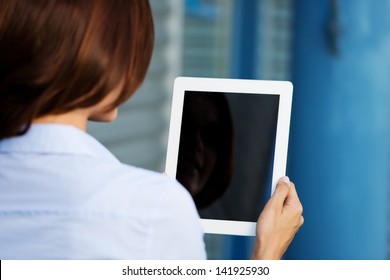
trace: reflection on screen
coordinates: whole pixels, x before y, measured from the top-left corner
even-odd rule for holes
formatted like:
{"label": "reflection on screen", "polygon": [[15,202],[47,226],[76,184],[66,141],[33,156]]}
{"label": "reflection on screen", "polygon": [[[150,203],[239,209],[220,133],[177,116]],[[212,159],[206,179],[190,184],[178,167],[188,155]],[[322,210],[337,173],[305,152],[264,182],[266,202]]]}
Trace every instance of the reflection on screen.
{"label": "reflection on screen", "polygon": [[277,95],[185,91],[178,160],[176,177],[189,191],[192,195],[201,217],[207,219],[215,219],[249,221],[255,222],[265,202],[270,194],[279,99]]}

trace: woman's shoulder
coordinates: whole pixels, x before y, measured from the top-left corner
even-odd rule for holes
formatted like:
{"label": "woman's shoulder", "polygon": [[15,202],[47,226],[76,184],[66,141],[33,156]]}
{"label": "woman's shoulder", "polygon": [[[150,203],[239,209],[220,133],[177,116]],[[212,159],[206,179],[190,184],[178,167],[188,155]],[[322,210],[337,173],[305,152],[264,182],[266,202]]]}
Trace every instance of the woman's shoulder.
{"label": "woman's shoulder", "polygon": [[121,164],[116,171],[118,180],[125,185],[130,184],[137,188],[143,186],[151,191],[161,192],[166,191],[180,193],[183,195],[189,195],[188,191],[174,178],[158,172],[130,165],[125,164]]}
{"label": "woman's shoulder", "polygon": [[[139,209],[142,211],[151,211],[155,208],[159,208],[162,212],[164,208],[174,204],[180,204],[187,209],[195,209],[194,203],[190,194],[182,185],[173,178],[157,172],[125,164],[109,165],[104,169],[100,168],[99,170],[106,170],[99,173],[90,173],[87,179],[89,186],[92,182],[93,188],[96,192],[95,197],[101,201],[110,205],[115,208],[123,207],[126,205],[134,210]],[[116,201],[116,205],[112,205],[111,201]]]}

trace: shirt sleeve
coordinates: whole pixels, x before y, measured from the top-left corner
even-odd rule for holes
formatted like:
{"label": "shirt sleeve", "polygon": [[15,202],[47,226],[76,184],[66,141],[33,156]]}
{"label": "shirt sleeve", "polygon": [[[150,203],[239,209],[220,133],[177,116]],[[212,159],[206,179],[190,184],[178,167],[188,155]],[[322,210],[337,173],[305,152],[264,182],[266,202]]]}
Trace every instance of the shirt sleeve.
{"label": "shirt sleeve", "polygon": [[199,216],[192,198],[186,189],[176,182],[172,182],[168,189],[163,187],[164,191],[161,195],[159,203],[156,206],[155,213],[151,227],[150,237],[148,247],[148,254],[151,259],[206,259],[206,255],[205,246],[203,238],[203,230],[201,225]]}

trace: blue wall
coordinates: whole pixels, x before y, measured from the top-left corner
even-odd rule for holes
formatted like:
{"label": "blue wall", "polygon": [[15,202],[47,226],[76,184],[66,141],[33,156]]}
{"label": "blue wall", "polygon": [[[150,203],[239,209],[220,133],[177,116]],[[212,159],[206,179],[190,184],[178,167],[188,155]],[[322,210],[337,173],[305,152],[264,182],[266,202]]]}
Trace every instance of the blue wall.
{"label": "blue wall", "polygon": [[[293,76],[294,94],[288,170],[290,176],[296,184],[304,207],[305,224],[296,237],[286,256],[290,259],[381,259],[388,258],[389,217],[390,125],[390,2],[365,0],[347,1],[338,1],[338,14],[336,20],[330,21],[332,17],[329,0],[300,0],[295,2],[294,51]],[[338,23],[342,32],[335,39],[339,54],[333,54],[328,46],[330,37],[326,35],[326,27],[329,22]]]}

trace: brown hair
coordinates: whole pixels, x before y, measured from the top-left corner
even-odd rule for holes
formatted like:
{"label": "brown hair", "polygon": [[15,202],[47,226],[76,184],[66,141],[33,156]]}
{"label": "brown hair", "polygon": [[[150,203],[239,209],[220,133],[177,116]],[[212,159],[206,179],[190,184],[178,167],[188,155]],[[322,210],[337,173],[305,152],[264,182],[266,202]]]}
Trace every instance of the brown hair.
{"label": "brown hair", "polygon": [[142,82],[146,73],[152,53],[154,37],[152,16],[148,0],[0,0],[0,139],[25,133],[35,118],[50,114],[60,114],[80,108],[87,108],[97,104],[105,98],[108,93],[123,83],[123,87],[120,94],[112,104],[112,109],[123,103],[132,95]]}

